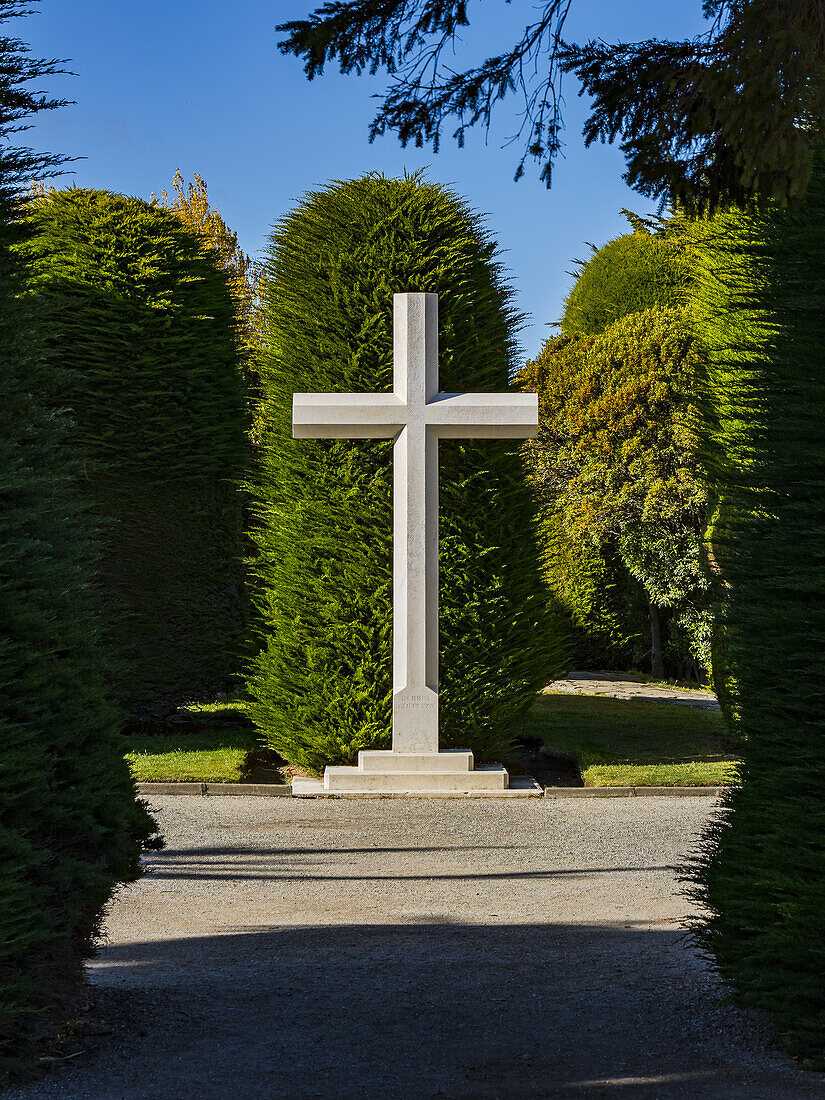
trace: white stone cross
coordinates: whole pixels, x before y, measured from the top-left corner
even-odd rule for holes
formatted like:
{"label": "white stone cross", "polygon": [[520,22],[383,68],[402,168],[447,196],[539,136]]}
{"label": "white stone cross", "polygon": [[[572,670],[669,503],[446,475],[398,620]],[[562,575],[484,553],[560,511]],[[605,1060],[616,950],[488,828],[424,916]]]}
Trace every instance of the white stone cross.
{"label": "white stone cross", "polygon": [[[438,294],[429,293],[394,294],[394,393],[295,393],[293,399],[293,434],[295,438],[390,438],[394,439],[393,684],[392,755],[402,754],[406,760],[438,754],[438,600],[439,578],[438,549],[438,439],[443,438],[517,438],[535,435],[538,430],[537,395],[528,393],[441,393],[438,384]],[[328,774],[356,770],[327,768]],[[361,753],[365,757],[391,754]]]}

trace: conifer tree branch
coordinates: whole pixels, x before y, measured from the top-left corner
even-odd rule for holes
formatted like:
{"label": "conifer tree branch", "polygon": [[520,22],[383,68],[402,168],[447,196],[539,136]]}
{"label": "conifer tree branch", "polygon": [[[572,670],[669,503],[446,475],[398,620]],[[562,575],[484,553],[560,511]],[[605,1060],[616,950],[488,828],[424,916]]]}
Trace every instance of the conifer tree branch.
{"label": "conifer tree branch", "polygon": [[469,21],[469,0],[328,0],[305,19],[282,24],[281,52],[303,58],[306,75],[313,80],[333,61],[343,74],[385,71],[391,80],[369,129],[370,139],[394,130],[403,144],[438,147],[446,120],[457,121],[452,135],[460,146],[469,127],[489,127],[495,107],[514,93],[521,97],[519,129],[512,139],[525,147],[515,175],[521,177],[527,157],[539,161],[543,181],[550,186],[553,161],[561,147],[563,75],[572,73],[595,102],[584,129],[586,141],[620,142],[627,161],[626,182],[644,194],[702,209],[759,195],[787,202],[804,192],[810,173],[811,157],[825,113],[825,0],[704,0],[705,34],[687,41],[652,40],[614,45],[593,41],[581,46],[564,43],[562,33],[571,0],[543,0],[538,17],[510,49],[458,72],[445,59]]}
{"label": "conifer tree branch", "polygon": [[[32,81],[55,75],[70,75],[63,67],[65,60],[35,58],[30,55],[28,46],[24,42],[0,33],[0,177],[5,187],[17,186],[32,178],[40,178],[56,175],[60,165],[66,163],[70,158],[56,154],[38,153],[29,148],[13,143],[13,136],[31,129],[30,116],[44,110],[51,110],[68,105],[69,101],[51,97],[39,90],[33,90],[28,86]],[[35,11],[38,0],[0,0],[0,25],[10,19],[23,17]]]}

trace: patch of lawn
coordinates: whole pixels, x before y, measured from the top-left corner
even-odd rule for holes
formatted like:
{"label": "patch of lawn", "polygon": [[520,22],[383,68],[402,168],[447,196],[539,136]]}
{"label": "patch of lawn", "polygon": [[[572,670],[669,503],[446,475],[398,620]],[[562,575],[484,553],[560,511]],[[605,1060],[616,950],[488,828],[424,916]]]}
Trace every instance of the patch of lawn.
{"label": "patch of lawn", "polygon": [[737,761],[725,739],[724,723],[720,711],[644,701],[546,692],[535,705],[523,731],[524,736],[539,738],[549,750],[575,756],[586,786],[717,786],[737,781]]}
{"label": "patch of lawn", "polygon": [[206,731],[168,735],[162,734],[136,735],[125,738],[128,748],[125,755],[136,781],[241,782],[246,774],[248,755],[257,747],[256,735],[250,730],[223,727]]}
{"label": "patch of lawn", "polygon": [[209,715],[217,718],[225,717],[231,720],[237,716],[246,714],[248,704],[244,699],[236,698],[227,698],[204,702],[191,702],[181,706],[180,711],[185,714],[194,715]]}

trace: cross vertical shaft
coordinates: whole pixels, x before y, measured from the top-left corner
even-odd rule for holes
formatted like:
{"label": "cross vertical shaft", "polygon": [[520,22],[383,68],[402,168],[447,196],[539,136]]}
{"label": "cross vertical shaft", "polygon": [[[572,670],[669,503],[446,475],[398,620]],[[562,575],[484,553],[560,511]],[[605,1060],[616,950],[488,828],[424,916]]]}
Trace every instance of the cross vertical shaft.
{"label": "cross vertical shaft", "polygon": [[435,294],[396,295],[394,299],[394,392],[406,407],[406,424],[394,440],[394,506],[395,526],[393,552],[393,751],[400,753],[438,753],[438,437],[427,429],[426,408],[438,393],[438,300]]}

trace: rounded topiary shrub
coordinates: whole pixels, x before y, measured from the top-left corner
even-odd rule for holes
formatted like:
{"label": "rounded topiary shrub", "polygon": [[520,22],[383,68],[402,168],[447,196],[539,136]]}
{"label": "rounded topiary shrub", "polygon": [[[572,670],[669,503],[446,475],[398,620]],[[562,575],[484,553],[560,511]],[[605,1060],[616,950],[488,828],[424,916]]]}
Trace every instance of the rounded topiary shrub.
{"label": "rounded topiary shrub", "polygon": [[640,227],[635,232],[619,236],[596,251],[588,261],[582,264],[572,290],[566,300],[560,328],[565,335],[600,333],[623,316],[657,307],[675,307],[684,303],[689,274],[686,252],[679,234],[674,231],[652,233]]}
{"label": "rounded topiary shrub", "polygon": [[[268,635],[249,682],[255,721],[270,745],[295,764],[319,771],[326,763],[354,763],[358,750],[389,746],[391,725],[392,442],[380,440],[292,440],[291,394],[303,391],[391,391],[393,387],[393,293],[438,292],[441,390],[503,390],[509,388],[514,352],[514,315],[492,243],[464,204],[448,190],[413,179],[397,180],[371,176],[309,195],[274,231],[267,269],[267,327],[259,367],[263,383],[260,461],[256,481],[261,611]],[[441,613],[441,744],[473,750],[481,760],[501,752],[515,736],[536,691],[558,671],[558,655],[538,566],[535,505],[525,479],[517,441],[441,441]]]}
{"label": "rounded topiary shrub", "polygon": [[109,607],[108,647],[114,658],[121,699],[133,713],[171,707],[183,700],[226,689],[237,666],[244,622],[242,512],[239,488],[245,453],[245,415],[232,303],[226,277],[202,243],[174,214],[140,200],[99,191],[74,188],[48,192],[33,204],[25,256],[31,267],[33,292],[50,316],[50,339],[65,371],[65,383],[52,399],[71,413],[75,443],[84,463],[86,494],[103,524],[105,550],[100,576]]}

